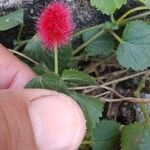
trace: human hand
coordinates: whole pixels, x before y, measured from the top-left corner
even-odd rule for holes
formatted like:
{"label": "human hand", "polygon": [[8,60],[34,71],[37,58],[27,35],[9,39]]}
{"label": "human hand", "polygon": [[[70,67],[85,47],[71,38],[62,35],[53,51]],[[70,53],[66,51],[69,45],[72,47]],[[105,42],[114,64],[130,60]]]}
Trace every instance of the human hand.
{"label": "human hand", "polygon": [[5,150],[63,150],[76,150],[79,146],[85,134],[85,119],[81,110],[77,104],[69,97],[63,94],[53,91],[37,89],[23,89],[27,82],[37,75],[26,65],[18,59],[5,48],[0,44],[0,120],[1,124],[0,133],[0,149]]}

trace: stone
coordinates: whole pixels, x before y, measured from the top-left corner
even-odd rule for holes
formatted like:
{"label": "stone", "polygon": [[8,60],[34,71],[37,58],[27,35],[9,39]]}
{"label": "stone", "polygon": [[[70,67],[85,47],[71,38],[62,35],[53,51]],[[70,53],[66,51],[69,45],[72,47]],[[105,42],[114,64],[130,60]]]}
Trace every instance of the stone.
{"label": "stone", "polygon": [[28,4],[33,2],[33,0],[1,0],[0,3],[0,8],[3,9],[1,8],[8,9],[6,8],[14,7],[22,5],[26,3],[28,3]]}

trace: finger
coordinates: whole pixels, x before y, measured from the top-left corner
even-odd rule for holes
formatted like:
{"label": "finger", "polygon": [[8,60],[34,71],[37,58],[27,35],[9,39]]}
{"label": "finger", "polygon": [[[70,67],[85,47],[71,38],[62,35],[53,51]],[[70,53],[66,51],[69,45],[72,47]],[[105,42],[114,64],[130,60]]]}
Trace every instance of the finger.
{"label": "finger", "polygon": [[[10,90],[6,89],[2,89],[4,90],[0,90],[0,94],[1,93],[4,95],[2,96],[6,96],[11,99],[12,96],[18,98],[16,99],[20,99],[20,98],[26,103],[29,105],[31,102],[32,101],[37,98],[39,98],[51,95],[58,95],[58,92],[49,90],[41,89],[17,89],[19,90],[13,89],[8,89]],[[10,94],[7,93],[9,92]]]}
{"label": "finger", "polygon": [[11,53],[4,47],[0,44],[0,89],[19,89],[24,87],[28,81],[30,81],[34,76],[35,78],[35,73],[25,64],[22,62]]}
{"label": "finger", "polygon": [[2,90],[1,92],[0,90],[0,120],[1,124],[0,133],[0,149],[5,150],[37,150],[31,123],[26,103],[19,98],[14,96],[11,92],[6,92],[4,95]]}
{"label": "finger", "polygon": [[[1,95],[8,98],[9,99],[13,97],[17,100],[20,99],[27,102],[29,114],[35,137],[35,140],[37,144],[37,148],[40,150],[50,150],[48,149],[55,150],[63,149],[66,150],[76,150],[79,146],[85,134],[85,119],[81,110],[77,104],[69,97],[63,94],[58,93],[53,91],[43,90],[22,90],[14,91],[2,90],[0,93],[0,98],[1,100]],[[24,131],[25,133],[25,129],[23,129]]]}

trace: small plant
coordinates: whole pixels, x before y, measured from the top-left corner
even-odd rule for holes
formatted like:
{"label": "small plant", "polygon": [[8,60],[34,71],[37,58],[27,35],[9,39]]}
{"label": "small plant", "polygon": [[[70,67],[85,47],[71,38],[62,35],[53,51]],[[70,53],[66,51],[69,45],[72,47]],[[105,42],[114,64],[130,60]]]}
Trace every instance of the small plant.
{"label": "small plant", "polygon": [[[90,0],[91,5],[104,14],[110,16],[110,18],[107,22],[85,29],[73,34],[73,30],[75,26],[72,21],[72,17],[69,8],[62,2],[53,3],[49,4],[37,21],[37,34],[30,39],[21,40],[21,34],[24,26],[23,17],[23,9],[18,10],[0,18],[0,31],[5,31],[16,26],[20,25],[18,36],[14,43],[14,50],[9,50],[14,53],[24,58],[22,59],[31,66],[38,76],[31,81],[26,86],[26,88],[41,88],[55,90],[66,94],[73,98],[81,107],[85,115],[87,122],[87,134],[81,146],[81,149],[89,149],[91,146],[93,150],[115,150],[119,149],[126,150],[148,150],[150,146],[150,122],[149,113],[146,105],[144,104],[150,103],[150,100],[144,99],[141,98],[141,91],[149,84],[150,70],[150,23],[140,19],[150,14],[150,0],[139,0],[140,6],[129,10],[117,19],[114,17],[114,13],[123,6],[127,4],[127,0]],[[104,120],[102,114],[104,107],[104,102],[117,102],[119,101],[127,101],[129,102],[138,103],[144,115],[144,121],[141,123],[135,123],[127,125],[122,125],[116,121]],[[113,60],[120,70],[119,75],[119,76],[123,74],[124,76],[118,79],[115,78],[115,73],[111,76],[107,75],[103,76],[104,79],[99,80],[99,76],[94,69],[112,60]],[[134,97],[125,97],[116,91],[115,86],[120,82],[135,78],[136,77],[140,77],[134,91]],[[71,33],[73,39],[80,37],[83,42],[80,46],[73,50],[71,42],[69,44]],[[93,62],[85,69],[81,66],[79,62]],[[105,92],[99,92],[100,89],[105,89]],[[139,14],[135,14],[135,12],[140,12]],[[84,71],[79,70],[80,67]]]}
{"label": "small plant", "polygon": [[50,4],[43,12],[41,16],[39,18],[37,24],[37,32],[45,48],[51,49],[55,50],[54,51],[55,58],[54,56],[55,62],[55,74],[58,74],[58,47],[59,47],[68,43],[69,37],[73,30],[73,24],[72,20],[71,15],[68,8],[66,7],[64,3],[60,2],[58,3]]}

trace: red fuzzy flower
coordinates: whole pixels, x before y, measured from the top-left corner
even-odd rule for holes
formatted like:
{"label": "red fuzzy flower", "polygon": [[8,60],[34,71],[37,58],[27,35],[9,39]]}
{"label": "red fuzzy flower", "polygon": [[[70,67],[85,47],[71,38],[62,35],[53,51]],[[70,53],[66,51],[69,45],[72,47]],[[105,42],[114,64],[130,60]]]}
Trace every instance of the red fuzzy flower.
{"label": "red fuzzy flower", "polygon": [[37,22],[37,31],[38,35],[46,48],[52,48],[61,46],[67,44],[67,43],[69,40],[69,39],[74,27],[70,11],[68,7],[62,2],[55,2],[53,3],[48,5],[43,11]]}

